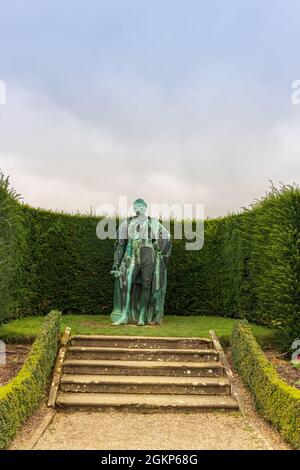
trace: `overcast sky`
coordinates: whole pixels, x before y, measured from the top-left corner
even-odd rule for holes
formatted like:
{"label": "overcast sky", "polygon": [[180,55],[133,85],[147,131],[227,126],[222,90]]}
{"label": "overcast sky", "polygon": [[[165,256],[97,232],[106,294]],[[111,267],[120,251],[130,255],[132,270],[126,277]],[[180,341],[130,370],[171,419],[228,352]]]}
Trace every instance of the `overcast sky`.
{"label": "overcast sky", "polygon": [[6,83],[6,105],[0,105],[0,169],[10,176],[12,185],[30,205],[74,212],[86,212],[104,203],[116,203],[118,195],[127,195],[130,201],[139,196],[153,203],[204,203],[206,215],[213,217],[236,211],[266,193],[271,179],[275,184],[300,182],[300,107],[291,103],[291,83],[300,78],[299,46],[300,42],[300,0],[265,1],[257,0],[79,0],[0,1],[0,79]]}

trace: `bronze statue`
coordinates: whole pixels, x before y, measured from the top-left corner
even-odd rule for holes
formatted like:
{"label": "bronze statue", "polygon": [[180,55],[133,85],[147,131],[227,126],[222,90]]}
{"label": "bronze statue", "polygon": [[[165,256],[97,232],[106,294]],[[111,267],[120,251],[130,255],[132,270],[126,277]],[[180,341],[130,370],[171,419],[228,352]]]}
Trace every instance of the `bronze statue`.
{"label": "bronze statue", "polygon": [[171,251],[171,238],[169,233],[163,225],[157,220],[146,216],[147,203],[141,199],[137,199],[133,206],[136,215],[122,222],[119,227],[116,239],[114,257],[114,263],[111,273],[115,278],[114,307],[111,317],[114,325],[120,325],[130,323],[136,323],[141,326],[146,324],[155,325],[161,325],[163,320],[165,295],[167,282],[167,264]]}

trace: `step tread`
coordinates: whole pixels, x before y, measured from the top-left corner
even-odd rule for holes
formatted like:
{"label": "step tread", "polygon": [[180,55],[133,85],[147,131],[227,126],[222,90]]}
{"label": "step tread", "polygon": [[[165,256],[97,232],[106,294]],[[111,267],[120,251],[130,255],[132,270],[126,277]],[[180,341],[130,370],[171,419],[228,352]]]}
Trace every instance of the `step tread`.
{"label": "step tread", "polygon": [[169,367],[178,368],[192,368],[209,368],[224,367],[220,361],[209,362],[211,361],[201,362],[194,362],[192,361],[188,362],[176,361],[177,362],[169,361],[139,361],[117,360],[97,360],[89,359],[91,360],[83,359],[66,359],[63,364],[63,366],[104,366],[116,366],[125,368],[128,367],[133,367],[141,369],[143,368],[164,367],[171,368]]}
{"label": "step tread", "polygon": [[138,336],[140,335],[133,336],[129,336],[123,335],[119,336],[111,335],[72,335],[70,340],[76,339],[85,340],[85,339],[90,340],[94,340],[109,339],[118,341],[119,340],[130,340],[134,341],[139,340],[143,340],[164,341],[168,342],[168,341],[172,342],[177,341],[195,341],[208,343],[212,342],[210,338],[192,337],[172,337],[158,336],[160,337],[152,336]]}
{"label": "step tread", "polygon": [[90,407],[105,406],[118,407],[129,406],[145,408],[149,407],[170,408],[206,408],[238,409],[238,403],[230,396],[218,396],[184,395],[158,395],[136,394],[128,394],[84,393],[65,393],[59,392],[56,402],[58,406],[75,406]]}
{"label": "step tread", "polygon": [[187,349],[163,348],[159,349],[151,348],[119,348],[88,346],[69,346],[67,351],[94,352],[118,352],[123,353],[135,351],[139,353],[148,353],[152,354],[156,352],[160,354],[160,353],[181,354],[179,353],[188,354],[219,354],[215,349]]}
{"label": "step tread", "polygon": [[229,381],[225,376],[221,378],[207,377],[188,377],[150,376],[124,376],[106,375],[106,376],[70,374],[63,374],[61,378],[61,383],[68,384],[96,384],[109,383],[132,384],[150,384],[159,385],[163,384],[186,385],[210,385],[219,386],[230,385]]}

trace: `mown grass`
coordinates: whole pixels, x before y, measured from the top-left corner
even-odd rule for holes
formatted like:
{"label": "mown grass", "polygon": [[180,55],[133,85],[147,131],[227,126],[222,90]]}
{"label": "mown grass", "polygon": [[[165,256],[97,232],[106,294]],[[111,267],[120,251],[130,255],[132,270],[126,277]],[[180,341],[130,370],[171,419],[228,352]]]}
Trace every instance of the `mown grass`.
{"label": "mown grass", "polygon": [[[71,327],[71,334],[129,335],[191,337],[208,337],[211,329],[216,332],[224,346],[229,345],[232,330],[235,320],[230,318],[207,316],[166,316],[164,324],[160,327],[138,327],[133,325],[121,326],[112,326],[109,315],[79,315],[70,314],[62,316],[61,323],[61,333],[67,326]],[[0,339],[12,343],[32,342],[35,338],[41,326],[44,316],[35,316],[15,320],[6,324],[0,325]],[[250,324],[251,328],[258,342],[264,347],[272,347],[274,334],[274,330],[255,324]]]}

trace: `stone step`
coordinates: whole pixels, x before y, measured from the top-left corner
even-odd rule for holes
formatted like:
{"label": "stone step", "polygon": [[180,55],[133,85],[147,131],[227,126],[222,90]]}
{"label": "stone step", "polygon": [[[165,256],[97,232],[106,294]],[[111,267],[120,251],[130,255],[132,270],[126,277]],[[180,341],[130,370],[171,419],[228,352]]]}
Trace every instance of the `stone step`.
{"label": "stone step", "polygon": [[199,377],[224,376],[224,368],[222,364],[216,361],[212,362],[170,362],[148,361],[123,361],[115,360],[111,361],[97,360],[67,359],[63,362],[62,373],[97,375],[125,375],[148,376],[195,376]]}
{"label": "stone step", "polygon": [[68,348],[66,356],[67,359],[89,359],[112,360],[123,360],[146,361],[180,361],[184,362],[189,361],[195,362],[202,361],[217,361],[219,358],[219,353],[212,349],[162,349],[145,349],[113,348],[91,347],[72,346]]}
{"label": "stone step", "polygon": [[140,349],[178,349],[209,349],[213,348],[211,339],[205,338],[168,337],[156,337],[134,336],[116,336],[94,335],[75,335],[71,337],[70,346],[97,347],[126,348]]}
{"label": "stone step", "polygon": [[111,393],[119,393],[126,394],[130,393],[145,394],[178,394],[182,395],[186,394],[197,395],[230,395],[231,391],[230,383],[226,377],[217,378],[211,377],[172,377],[162,376],[158,377],[148,376],[118,376],[76,375],[66,374],[61,377],[60,390],[64,392]]}
{"label": "stone step", "polygon": [[78,393],[65,393],[59,392],[56,403],[57,407],[63,408],[84,409],[115,409],[133,411],[151,412],[174,411],[179,411],[183,412],[192,411],[204,411],[227,410],[235,411],[239,409],[237,403],[231,396],[171,395],[124,394]]}

